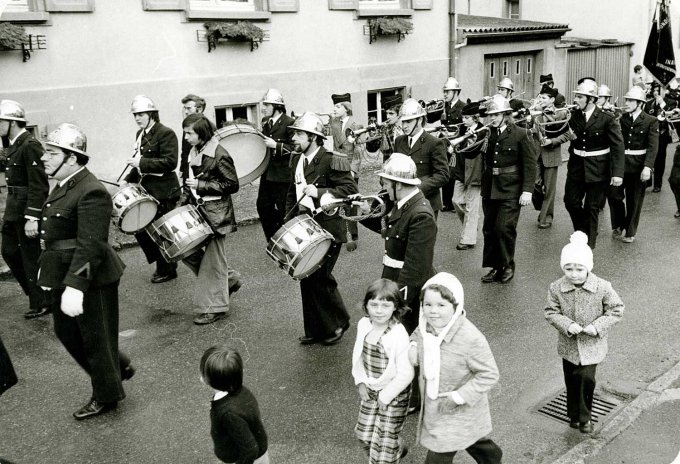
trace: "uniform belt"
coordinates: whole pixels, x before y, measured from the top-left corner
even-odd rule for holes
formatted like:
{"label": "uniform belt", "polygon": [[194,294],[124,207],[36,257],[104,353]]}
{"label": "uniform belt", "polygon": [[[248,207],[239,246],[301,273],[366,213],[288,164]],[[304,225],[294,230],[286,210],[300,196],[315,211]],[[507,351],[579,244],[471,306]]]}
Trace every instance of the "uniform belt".
{"label": "uniform belt", "polygon": [[646,149],[640,149],[634,150],[630,149],[626,149],[625,152],[626,155],[645,155],[646,153]]}
{"label": "uniform belt", "polygon": [[610,153],[610,147],[605,149],[592,151],[588,151],[575,149],[573,150],[574,154],[575,154],[582,157],[588,157],[605,155]]}
{"label": "uniform belt", "polygon": [[384,255],[383,256],[383,265],[384,265],[391,268],[399,269],[403,268],[404,264],[404,261],[397,260],[389,257],[390,256]]}
{"label": "uniform belt", "polygon": [[8,187],[8,193],[11,194],[19,193],[20,192],[25,191],[29,188],[26,186],[9,186],[8,184],[7,189]]}
{"label": "uniform belt", "polygon": [[64,240],[47,241],[41,240],[41,248],[48,251],[68,250],[73,249],[77,247],[77,239],[62,239]]}
{"label": "uniform belt", "polygon": [[492,174],[494,175],[498,175],[507,173],[511,173],[519,171],[519,166],[515,165],[513,166],[504,167],[496,168],[492,168]]}

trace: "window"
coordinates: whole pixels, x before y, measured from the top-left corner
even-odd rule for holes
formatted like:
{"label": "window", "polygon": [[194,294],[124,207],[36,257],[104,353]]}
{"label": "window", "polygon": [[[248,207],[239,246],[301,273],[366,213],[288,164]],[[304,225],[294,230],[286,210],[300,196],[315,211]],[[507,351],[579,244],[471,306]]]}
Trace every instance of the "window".
{"label": "window", "polygon": [[493,62],[490,63],[489,74],[489,78],[493,79],[494,77],[495,79],[495,63]]}
{"label": "window", "polygon": [[532,58],[528,58],[527,61],[527,71],[526,69],[527,74],[531,74],[532,72]]}
{"label": "window", "polygon": [[254,0],[189,0],[189,8],[191,9],[209,11],[207,10],[230,11],[254,11],[255,9]]}
{"label": "window", "polygon": [[506,18],[513,19],[520,19],[520,0],[505,0],[504,11]]}
{"label": "window", "polygon": [[218,128],[224,127],[225,123],[237,120],[246,120],[256,126],[258,125],[259,117],[257,106],[257,104],[246,104],[242,105],[238,105],[215,107],[215,120]]}
{"label": "window", "polygon": [[[263,0],[188,0],[186,4],[185,16],[189,20],[203,20],[222,19],[229,20],[238,19],[255,20],[267,20],[271,18],[271,13],[266,7],[267,2]],[[285,2],[270,0],[276,11],[296,11],[296,9],[281,9],[282,5],[290,8],[296,8],[296,2]]]}
{"label": "window", "polygon": [[360,0],[359,3],[359,9],[382,8],[400,8],[400,0]]}
{"label": "window", "polygon": [[382,106],[383,99],[396,95],[404,96],[404,87],[396,87],[398,88],[385,89],[373,91],[369,91],[367,94],[367,110],[368,108],[367,116],[369,122],[374,121],[381,125],[386,119],[386,114],[385,110]]}
{"label": "window", "polygon": [[503,61],[503,76],[508,76],[508,61]]}
{"label": "window", "polygon": [[[6,0],[7,2],[4,9],[0,9],[0,13],[3,21],[12,22],[20,22],[41,23],[49,20],[49,13],[46,11],[52,11],[48,8],[43,8],[42,1],[34,0]],[[49,2],[45,5],[49,7],[52,2],[48,1]],[[5,3],[1,0],[0,0],[0,3]]]}
{"label": "window", "polygon": [[15,13],[26,12],[30,11],[29,7],[28,0],[9,0],[3,11],[9,13]]}
{"label": "window", "polygon": [[516,60],[516,69],[515,74],[519,75],[521,72],[521,62],[520,60]]}

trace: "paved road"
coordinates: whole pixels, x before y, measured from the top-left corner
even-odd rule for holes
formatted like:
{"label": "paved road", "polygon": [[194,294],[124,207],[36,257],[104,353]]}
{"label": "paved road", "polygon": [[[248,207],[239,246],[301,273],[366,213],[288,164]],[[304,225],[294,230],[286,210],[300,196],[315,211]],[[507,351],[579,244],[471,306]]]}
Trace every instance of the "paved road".
{"label": "paved road", "polygon": [[[233,243],[232,264],[246,276],[246,284],[233,298],[230,318],[208,327],[193,326],[190,305],[193,276],[182,266],[178,281],[153,286],[147,282],[153,269],[142,261],[140,249],[125,250],[121,254],[128,267],[121,283],[121,347],[132,356],[138,374],[125,385],[128,396],[115,412],[84,422],[75,422],[70,415],[90,398],[89,382],[53,336],[51,320],[23,321],[25,299],[14,282],[0,282],[0,331],[21,378],[20,383],[0,398],[0,455],[20,463],[195,463],[216,462],[212,455],[208,416],[210,392],[199,380],[198,361],[205,347],[228,341],[240,347],[246,360],[246,383],[258,396],[270,437],[272,461],[280,464],[365,462],[352,432],[359,405],[349,371],[354,327],[337,347],[299,346],[296,341],[302,330],[299,287],[266,256],[261,230],[258,224],[244,227],[230,237]],[[501,372],[501,382],[490,395],[495,438],[504,450],[507,463],[550,463],[584,438],[579,432],[530,412],[540,400],[561,389],[561,364],[556,352],[556,333],[544,321],[542,311],[549,283],[560,276],[559,253],[572,230],[564,206],[559,204],[553,229],[537,230],[535,211],[523,209],[519,230],[516,277],[509,285],[481,285],[481,245],[465,253],[454,249],[461,228],[454,214],[441,213],[435,266],[459,276],[465,289],[468,316],[488,338]],[[627,306],[624,321],[612,330],[609,356],[598,372],[601,385],[648,383],[680,360],[677,305],[680,222],[672,217],[675,210],[668,187],[660,194],[648,194],[637,242],[629,244],[611,240],[607,209],[603,212],[600,238],[595,254],[595,273],[613,282]],[[362,228],[360,247],[352,255],[343,251],[335,271],[354,322],[362,315],[358,305],[368,283],[380,275],[381,242],[378,236]],[[409,417],[403,437],[413,445],[416,421]],[[416,445],[405,462],[423,463],[424,450]],[[471,463],[466,454],[455,462]]]}

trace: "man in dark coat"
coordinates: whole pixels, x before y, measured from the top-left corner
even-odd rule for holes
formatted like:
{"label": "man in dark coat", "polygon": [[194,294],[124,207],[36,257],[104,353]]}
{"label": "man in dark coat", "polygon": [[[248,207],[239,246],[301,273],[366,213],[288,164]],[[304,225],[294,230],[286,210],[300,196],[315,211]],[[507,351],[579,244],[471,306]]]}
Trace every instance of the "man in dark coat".
{"label": "man in dark coat", "polygon": [[[443,87],[445,108],[441,120],[442,125],[446,126],[447,130],[452,131],[462,129],[462,110],[465,105],[459,98],[461,90],[460,83],[453,77],[449,77]],[[449,180],[442,188],[442,200],[443,204],[442,211],[453,211],[455,208],[452,200],[456,181],[464,181],[463,177],[456,177],[457,171],[451,166]],[[449,162],[453,155],[453,149],[447,149],[447,155]]]}
{"label": "man in dark coat", "polygon": [[40,250],[38,227],[42,205],[49,191],[48,182],[41,159],[43,148],[25,128],[26,122],[24,109],[19,103],[11,100],[1,100],[0,105],[0,135],[9,139],[10,145],[7,151],[7,168],[5,178],[7,183],[8,191],[2,229],[2,256],[25,293],[29,298],[29,310],[24,315],[28,320],[49,313],[49,304],[44,293],[36,283]]}
{"label": "man in dark coat", "polygon": [[262,228],[267,242],[280,228],[284,224],[285,206],[290,180],[290,161],[293,145],[291,140],[293,131],[290,127],[294,123],[293,119],[286,114],[286,109],[283,97],[277,89],[269,89],[262,99],[262,112],[264,116],[262,120],[262,129],[269,156],[269,160],[266,170],[260,178],[259,190],[256,205]]}
{"label": "man in dark coat", "polygon": [[92,396],[86,405],[74,413],[75,419],[80,420],[101,414],[116,407],[117,402],[126,397],[121,381],[129,379],[135,373],[128,358],[118,351],[119,312],[118,299],[118,286],[125,266],[107,241],[113,202],[107,190],[85,166],[91,156],[86,151],[86,136],[78,127],[65,123],[49,134],[43,159],[47,174],[59,181],[44,203],[40,235],[44,250],[40,258],[39,286],[52,289],[53,299],[54,332],[66,349],[91,378]]}
{"label": "man in dark coat", "polygon": [[[154,221],[172,210],[176,207],[181,194],[179,182],[175,170],[178,164],[178,143],[176,135],[171,129],[161,124],[159,119],[158,110],[152,100],[140,94],[133,99],[131,111],[140,129],[136,136],[135,151],[133,157],[127,160],[127,164],[133,168],[125,178],[125,182],[132,183],[138,183],[153,197],[159,202],[157,211]],[[145,230],[134,234],[149,263],[156,262],[156,271],[151,279],[151,283],[161,283],[177,278],[177,263],[168,263],[163,257],[156,244]]]}
{"label": "man in dark coat", "polygon": [[396,282],[403,291],[406,303],[411,308],[402,321],[409,334],[415,330],[419,322],[420,292],[423,284],[435,274],[433,263],[434,250],[437,232],[437,224],[430,204],[418,188],[420,181],[416,175],[416,166],[412,159],[402,153],[393,153],[379,175],[387,197],[386,202],[388,213],[385,220],[385,228],[382,227],[382,218],[372,218],[361,220],[362,224],[373,231],[381,233],[384,239],[383,271],[382,277]]}
{"label": "man in dark coat", "polygon": [[632,243],[635,239],[646,189],[650,181],[658,149],[659,129],[658,119],[642,111],[647,99],[644,90],[634,85],[624,97],[625,103],[625,112],[619,121],[624,139],[625,155],[625,165],[623,183],[620,187],[612,187],[608,198],[610,209],[613,235],[625,243]]}
{"label": "man in dark coat", "polygon": [[569,124],[576,137],[570,142],[564,198],[565,206],[570,215],[574,229],[582,231],[588,235],[588,245],[594,249],[596,244],[600,208],[604,203],[610,185],[617,187],[622,184],[624,169],[624,149],[620,126],[616,119],[596,106],[598,86],[594,80],[586,78],[577,86],[574,99],[578,107],[572,114]]}
{"label": "man in dark coat", "polygon": [[513,278],[515,269],[514,255],[517,234],[516,230],[521,207],[530,204],[535,180],[537,152],[527,130],[517,127],[512,121],[512,109],[507,99],[497,94],[489,103],[487,113],[490,118],[491,127],[486,146],[482,151],[484,164],[481,181],[482,208],[484,213],[483,228],[484,243],[483,256],[483,266],[492,268],[481,280],[485,283],[497,281],[507,283]]}
{"label": "man in dark coat", "polygon": [[[319,117],[313,113],[303,113],[293,126],[294,131],[293,140],[296,153],[291,162],[291,178],[286,204],[287,215],[300,214],[310,214],[331,198],[344,198],[357,192],[356,184],[351,177],[349,159],[328,153],[323,147],[323,125]],[[340,253],[341,244],[347,242],[346,224],[337,212],[331,215],[321,213],[315,217],[317,223],[333,236],[333,240],[323,265],[309,276],[300,281],[305,333],[299,340],[301,344],[321,343],[330,345],[338,343],[349,326],[349,315],[338,289],[337,282],[333,276],[332,272]]]}
{"label": "man in dark coat", "polygon": [[404,135],[397,137],[394,148],[395,152],[403,153],[412,158],[416,165],[417,175],[421,182],[419,188],[430,203],[435,214],[442,208],[442,202],[440,189],[448,182],[450,176],[445,142],[425,132],[423,126],[426,115],[424,108],[414,99],[407,99],[402,105],[400,113],[401,122]]}
{"label": "man in dark coat", "polygon": [[672,141],[669,124],[667,120],[672,111],[677,108],[677,102],[670,98],[664,96],[662,87],[658,82],[654,82],[651,87],[652,91],[652,99],[646,102],[644,109],[645,112],[657,118],[659,122],[659,136],[658,147],[653,170],[653,187],[652,191],[656,193],[661,191],[666,164],[666,159],[668,146]]}

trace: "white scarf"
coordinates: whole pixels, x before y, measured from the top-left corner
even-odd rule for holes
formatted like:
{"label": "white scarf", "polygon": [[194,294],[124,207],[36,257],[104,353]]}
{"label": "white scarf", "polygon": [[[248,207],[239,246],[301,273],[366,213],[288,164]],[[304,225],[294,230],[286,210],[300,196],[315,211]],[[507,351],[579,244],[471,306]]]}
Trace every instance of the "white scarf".
{"label": "white scarf", "polygon": [[438,335],[427,332],[426,328],[427,322],[421,310],[419,328],[423,345],[423,361],[422,366],[424,378],[426,379],[426,393],[428,397],[433,400],[437,399],[439,394],[439,386],[441,362],[441,344],[460,315],[465,312],[461,305],[459,305],[448,324],[442,330]]}
{"label": "white scarf", "polygon": [[[299,158],[295,173],[295,180],[296,196],[299,201],[300,199],[300,204],[311,210],[315,209],[314,203],[312,198],[308,196],[304,196],[304,188],[308,185],[304,173],[304,162],[306,155],[304,152]],[[308,157],[308,162],[311,163],[317,153],[319,148],[314,151],[312,155]]]}

